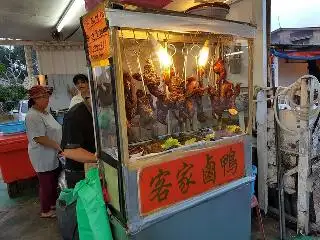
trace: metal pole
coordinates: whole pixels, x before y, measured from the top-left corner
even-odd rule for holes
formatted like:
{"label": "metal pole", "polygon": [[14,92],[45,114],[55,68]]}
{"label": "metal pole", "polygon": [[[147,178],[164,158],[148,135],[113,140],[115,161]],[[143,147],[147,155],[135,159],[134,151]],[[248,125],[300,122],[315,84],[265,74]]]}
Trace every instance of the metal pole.
{"label": "metal pole", "polygon": [[[277,171],[277,182],[278,190],[279,220],[280,234],[280,238],[281,240],[285,240],[286,238],[286,230],[285,217],[284,196],[283,174],[282,161],[282,154],[280,150],[280,136],[281,132],[280,128],[277,123],[276,119],[274,119],[275,135],[275,140]],[[271,79],[273,88],[273,92],[274,96],[276,95],[276,91],[275,74],[279,73],[275,73],[275,69],[273,67],[271,72],[272,74]],[[276,97],[273,104],[277,104],[276,111],[278,112],[274,113],[279,115],[279,110],[277,102],[278,100]],[[277,67],[276,70],[278,69]]]}
{"label": "metal pole", "polygon": [[[298,191],[297,208],[298,212],[297,221],[297,233],[308,234],[309,232],[309,209],[310,193],[308,189],[308,179],[310,172],[310,139],[311,139],[309,127],[309,118],[305,119],[300,119],[300,127],[299,150],[298,173]],[[301,107],[308,105],[309,101],[308,90],[310,86],[310,78],[304,78],[301,82],[300,100],[301,110],[305,113],[309,113],[309,109]]]}

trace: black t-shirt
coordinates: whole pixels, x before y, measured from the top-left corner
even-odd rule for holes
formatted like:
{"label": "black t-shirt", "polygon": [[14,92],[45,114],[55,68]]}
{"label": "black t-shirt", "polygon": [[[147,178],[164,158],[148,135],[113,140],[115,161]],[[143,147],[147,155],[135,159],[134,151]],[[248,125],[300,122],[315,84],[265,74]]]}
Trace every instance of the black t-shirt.
{"label": "black t-shirt", "polygon": [[[89,111],[85,104],[83,102],[74,106],[65,114],[63,123],[61,148],[63,149],[78,148],[82,148],[92,153],[96,153],[95,144],[94,131],[92,114]],[[73,171],[84,171],[84,164],[70,159],[66,159],[66,169]]]}

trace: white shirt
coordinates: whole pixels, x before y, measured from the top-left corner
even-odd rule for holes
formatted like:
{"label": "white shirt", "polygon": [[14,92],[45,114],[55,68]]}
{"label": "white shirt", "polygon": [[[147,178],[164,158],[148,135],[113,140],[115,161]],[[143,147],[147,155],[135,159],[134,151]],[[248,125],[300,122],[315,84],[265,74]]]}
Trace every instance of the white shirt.
{"label": "white shirt", "polygon": [[71,100],[69,107],[70,110],[74,105],[75,105],[82,102],[84,100],[80,93],[78,95],[74,96]]}
{"label": "white shirt", "polygon": [[45,114],[40,112],[33,108],[30,108],[26,116],[25,122],[27,135],[29,143],[28,146],[28,151],[30,160],[36,172],[43,172],[55,170],[59,165],[59,161],[57,158],[57,150],[42,145],[35,142],[33,138],[44,136],[46,136],[50,139],[57,142],[60,146],[62,135],[62,128],[60,124],[56,121],[50,113]]}

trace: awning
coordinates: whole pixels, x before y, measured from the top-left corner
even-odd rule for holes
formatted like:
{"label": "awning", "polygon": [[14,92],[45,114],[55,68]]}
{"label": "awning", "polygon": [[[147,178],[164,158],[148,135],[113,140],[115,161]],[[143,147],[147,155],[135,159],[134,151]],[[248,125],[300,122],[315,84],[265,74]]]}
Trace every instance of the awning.
{"label": "awning", "polygon": [[282,58],[296,60],[306,60],[304,61],[313,60],[320,60],[320,50],[291,50],[283,51],[272,49],[271,50],[271,54],[272,54],[277,57]]}

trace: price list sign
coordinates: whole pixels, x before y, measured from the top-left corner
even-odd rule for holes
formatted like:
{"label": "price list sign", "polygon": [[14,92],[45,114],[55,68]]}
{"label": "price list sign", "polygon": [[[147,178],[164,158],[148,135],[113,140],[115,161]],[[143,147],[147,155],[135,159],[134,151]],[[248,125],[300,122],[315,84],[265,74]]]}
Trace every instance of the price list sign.
{"label": "price list sign", "polygon": [[82,18],[82,26],[85,35],[87,47],[87,53],[89,57],[92,66],[100,65],[100,62],[106,62],[110,54],[110,36],[109,27],[106,18],[105,13],[105,9],[104,4],[100,4],[91,12],[86,15]]}
{"label": "price list sign", "polygon": [[202,152],[182,158],[152,166],[140,170],[139,175],[139,183],[140,205],[141,215],[147,215],[156,211],[209,191],[219,186],[241,178],[245,175],[244,145],[243,142],[236,143],[206,150]]}

